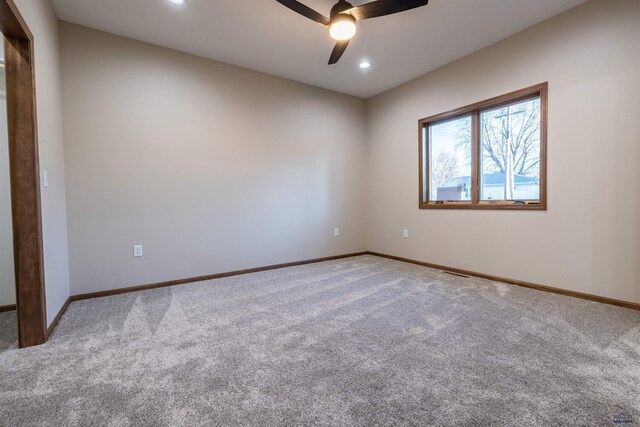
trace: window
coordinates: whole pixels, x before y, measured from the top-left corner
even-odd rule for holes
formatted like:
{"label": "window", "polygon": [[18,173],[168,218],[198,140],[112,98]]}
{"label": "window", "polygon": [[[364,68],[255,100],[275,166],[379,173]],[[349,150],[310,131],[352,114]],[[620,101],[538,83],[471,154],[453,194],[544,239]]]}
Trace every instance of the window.
{"label": "window", "polygon": [[420,143],[419,147],[420,165],[420,208],[504,209],[546,210],[546,122],[547,82],[455,110],[420,120]]}

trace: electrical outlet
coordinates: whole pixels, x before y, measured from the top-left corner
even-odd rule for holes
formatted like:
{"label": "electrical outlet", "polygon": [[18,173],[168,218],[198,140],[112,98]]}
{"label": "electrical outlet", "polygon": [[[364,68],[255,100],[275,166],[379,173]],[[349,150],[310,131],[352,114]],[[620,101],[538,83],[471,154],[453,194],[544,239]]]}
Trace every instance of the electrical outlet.
{"label": "electrical outlet", "polygon": [[335,228],[334,231],[334,237],[339,237],[340,233],[340,232],[339,228]]}
{"label": "electrical outlet", "polygon": [[409,233],[408,229],[403,229],[403,238],[405,238],[405,239],[409,237]]}
{"label": "electrical outlet", "polygon": [[133,256],[136,257],[141,257],[143,256],[143,252],[142,245],[134,245],[133,248]]}

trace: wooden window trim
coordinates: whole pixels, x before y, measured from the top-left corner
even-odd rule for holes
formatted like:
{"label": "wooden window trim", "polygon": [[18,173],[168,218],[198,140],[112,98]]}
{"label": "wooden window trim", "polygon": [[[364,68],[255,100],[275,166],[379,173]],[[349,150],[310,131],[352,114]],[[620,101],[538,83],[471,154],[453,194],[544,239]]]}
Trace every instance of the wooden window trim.
{"label": "wooden window trim", "polygon": [[18,325],[19,347],[27,347],[44,343],[47,338],[47,328],[41,210],[36,113],[33,36],[13,0],[0,0],[0,29],[4,39],[7,115],[13,231],[14,241],[14,256],[16,283],[16,304]]}
{"label": "wooden window trim", "polygon": [[[539,84],[535,85],[459,108],[425,118],[419,120],[419,150],[418,154],[419,168],[419,209],[460,209],[483,210],[547,210],[547,120],[548,82]],[[533,202],[522,204],[511,201],[479,201],[479,179],[480,145],[478,132],[479,128],[479,116],[480,112],[531,99],[540,97],[540,197],[538,202]],[[428,178],[429,174],[428,126],[433,123],[456,119],[465,116],[471,116],[472,124],[472,167],[471,178],[472,184],[471,201],[439,202],[429,200],[430,191]]]}

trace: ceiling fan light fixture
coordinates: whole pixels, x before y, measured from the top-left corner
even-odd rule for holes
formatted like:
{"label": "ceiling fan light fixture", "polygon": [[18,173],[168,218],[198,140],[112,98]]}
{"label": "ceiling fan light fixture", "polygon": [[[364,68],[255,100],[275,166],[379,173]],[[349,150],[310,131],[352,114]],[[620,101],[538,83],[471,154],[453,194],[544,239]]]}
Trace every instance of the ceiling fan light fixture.
{"label": "ceiling fan light fixture", "polygon": [[354,17],[347,13],[340,13],[333,19],[330,25],[330,34],[332,38],[338,41],[344,41],[349,40],[355,36],[356,32],[356,21]]}

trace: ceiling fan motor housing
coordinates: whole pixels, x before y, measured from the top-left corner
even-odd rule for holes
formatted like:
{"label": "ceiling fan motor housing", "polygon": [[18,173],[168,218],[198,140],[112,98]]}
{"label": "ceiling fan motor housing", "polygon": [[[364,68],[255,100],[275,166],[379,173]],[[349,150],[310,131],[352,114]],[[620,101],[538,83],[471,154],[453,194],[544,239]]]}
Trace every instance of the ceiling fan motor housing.
{"label": "ceiling fan motor housing", "polygon": [[351,17],[355,22],[355,19],[346,11],[350,10],[354,8],[354,6],[346,1],[341,0],[333,6],[330,12],[330,19],[333,23],[335,17]]}

